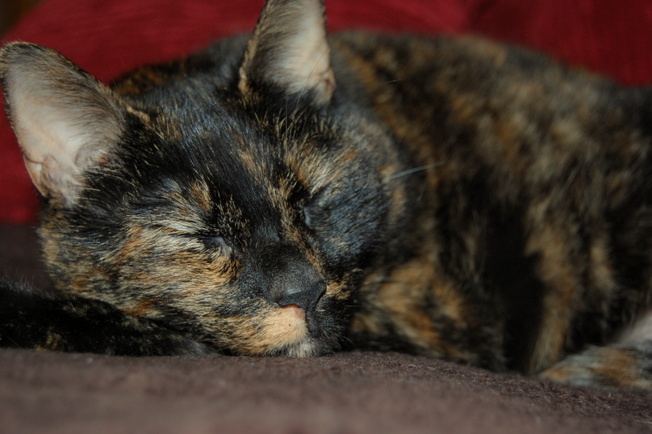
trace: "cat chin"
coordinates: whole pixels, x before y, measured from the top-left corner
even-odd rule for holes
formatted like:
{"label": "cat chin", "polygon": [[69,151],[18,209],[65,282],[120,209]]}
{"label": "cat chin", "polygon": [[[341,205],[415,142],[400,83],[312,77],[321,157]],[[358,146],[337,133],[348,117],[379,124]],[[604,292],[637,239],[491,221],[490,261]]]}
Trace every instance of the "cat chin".
{"label": "cat chin", "polygon": [[322,351],[319,350],[320,346],[316,344],[314,340],[309,338],[285,348],[282,352],[282,355],[292,357],[301,358],[305,358],[314,357],[322,354]]}
{"label": "cat chin", "polygon": [[323,340],[309,333],[300,340],[291,344],[288,344],[267,355],[272,356],[281,356],[302,358],[318,357],[333,353],[340,346],[326,340]]}

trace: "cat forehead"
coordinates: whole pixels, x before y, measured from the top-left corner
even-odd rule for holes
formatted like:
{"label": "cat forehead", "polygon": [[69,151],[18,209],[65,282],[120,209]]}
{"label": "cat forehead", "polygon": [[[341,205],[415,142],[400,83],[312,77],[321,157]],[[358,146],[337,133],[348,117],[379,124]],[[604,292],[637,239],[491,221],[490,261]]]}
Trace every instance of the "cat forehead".
{"label": "cat forehead", "polygon": [[253,177],[261,183],[293,173],[307,179],[310,173],[318,174],[330,166],[329,162],[342,152],[342,139],[335,122],[309,110],[294,109],[291,113],[285,106],[224,103],[218,99],[187,102],[183,109],[165,110],[155,117],[150,126],[155,130],[155,142],[149,145],[163,149],[158,153],[171,164],[178,163],[192,166],[195,170],[218,177],[231,174],[238,177]]}
{"label": "cat forehead", "polygon": [[199,198],[205,209],[208,198],[218,204],[231,200],[241,207],[265,207],[288,199],[293,189],[299,186],[313,190],[321,189],[327,181],[318,174],[334,170],[329,166],[333,151],[332,137],[323,136],[305,127],[299,133],[296,128],[287,124],[293,120],[281,119],[263,119],[233,115],[222,110],[212,110],[212,114],[204,113],[195,117],[172,115],[162,116],[148,124],[145,133],[130,131],[124,139],[125,152],[123,156],[118,155],[124,178],[137,178],[145,185],[154,185],[161,196],[167,196],[177,201],[186,191],[195,192],[189,198]]}
{"label": "cat forehead", "polygon": [[143,138],[132,132],[127,139],[129,148],[134,149],[134,159],[137,172],[149,172],[148,176],[173,179],[186,189],[195,189],[199,186],[210,191],[208,195],[219,207],[232,200],[234,206],[256,212],[266,209],[278,209],[295,200],[297,187],[304,188],[304,194],[310,195],[348,179],[360,163],[353,154],[362,151],[346,138],[338,117],[294,97],[288,98],[281,94],[258,95],[247,99],[218,86],[193,86],[177,80],[170,89],[155,89],[155,97],[147,94],[139,106],[145,111],[154,114],[144,125],[150,132],[144,143],[137,143]]}

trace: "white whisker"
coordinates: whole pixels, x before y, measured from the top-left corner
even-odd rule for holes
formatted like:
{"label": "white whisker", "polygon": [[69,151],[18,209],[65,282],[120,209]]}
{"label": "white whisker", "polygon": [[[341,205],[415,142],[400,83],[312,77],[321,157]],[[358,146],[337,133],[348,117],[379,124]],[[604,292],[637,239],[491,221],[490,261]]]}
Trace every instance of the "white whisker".
{"label": "white whisker", "polygon": [[439,162],[426,165],[417,167],[399,172],[396,173],[387,177],[386,181],[391,181],[401,177],[407,176],[415,173],[433,168],[441,166],[447,163],[447,161],[443,161]]}

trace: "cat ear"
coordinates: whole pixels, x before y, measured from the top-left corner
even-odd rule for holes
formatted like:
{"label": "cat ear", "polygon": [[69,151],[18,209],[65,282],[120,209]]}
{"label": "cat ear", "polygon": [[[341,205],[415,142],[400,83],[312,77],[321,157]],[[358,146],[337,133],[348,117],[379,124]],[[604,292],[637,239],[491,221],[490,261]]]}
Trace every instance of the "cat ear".
{"label": "cat ear", "polygon": [[34,184],[43,196],[61,201],[66,206],[76,201],[82,182],[81,175],[84,170],[99,162],[122,134],[126,107],[112,91],[54,50],[28,43],[12,43],[0,50],[0,78],[4,91],[7,113],[21,148],[26,166]]}
{"label": "cat ear", "polygon": [[299,93],[307,90],[311,91],[317,104],[326,104],[330,101],[335,84],[330,62],[329,48],[327,43],[323,0],[268,0],[262,12],[255,29],[248,43],[240,70],[240,90],[244,93],[248,92],[252,81],[264,81],[276,83],[293,92]]}

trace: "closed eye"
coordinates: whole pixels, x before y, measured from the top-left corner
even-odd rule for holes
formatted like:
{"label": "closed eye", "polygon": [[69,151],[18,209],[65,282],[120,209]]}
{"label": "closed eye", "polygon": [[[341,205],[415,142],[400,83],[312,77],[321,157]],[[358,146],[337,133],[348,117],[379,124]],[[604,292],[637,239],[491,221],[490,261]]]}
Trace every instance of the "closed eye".
{"label": "closed eye", "polygon": [[303,203],[300,209],[300,217],[306,227],[313,230],[317,229],[323,222],[323,208],[320,204],[325,193],[325,188],[323,188],[315,193],[309,198],[305,198],[299,203]]}
{"label": "closed eye", "polygon": [[314,219],[311,214],[309,207],[305,206],[302,209],[301,216],[306,227],[311,228],[312,230],[314,223]]}
{"label": "closed eye", "polygon": [[200,234],[196,236],[204,245],[206,249],[211,251],[218,252],[223,255],[228,256],[232,254],[233,250],[231,246],[227,243],[225,239],[219,236],[207,235]]}
{"label": "closed eye", "polygon": [[329,218],[330,208],[322,206],[316,203],[315,203],[302,207],[303,224],[309,229],[313,231],[318,232],[325,230],[330,225],[328,224]]}

